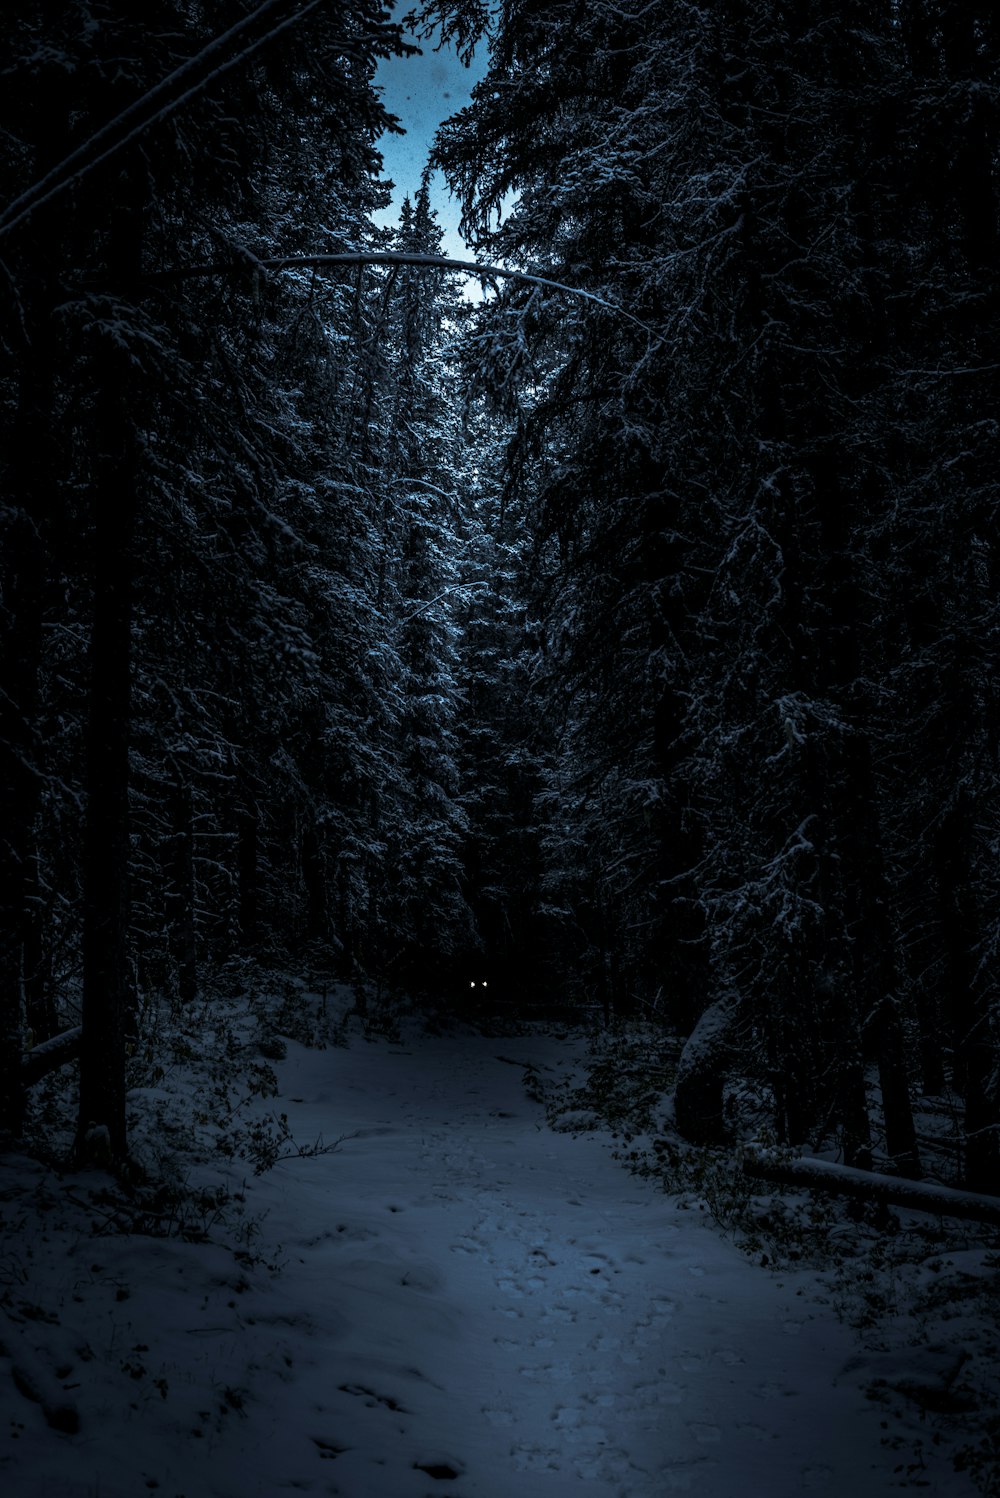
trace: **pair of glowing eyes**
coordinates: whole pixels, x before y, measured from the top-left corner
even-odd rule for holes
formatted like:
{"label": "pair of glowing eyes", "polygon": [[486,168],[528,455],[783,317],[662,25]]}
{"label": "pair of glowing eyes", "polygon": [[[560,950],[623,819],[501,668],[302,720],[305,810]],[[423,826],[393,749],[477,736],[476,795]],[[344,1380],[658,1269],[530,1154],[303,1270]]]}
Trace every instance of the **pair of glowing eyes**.
{"label": "pair of glowing eyes", "polygon": [[487,980],[482,980],[479,984],[475,981],[470,981],[470,988],[474,988],[480,986],[484,988],[488,986]]}

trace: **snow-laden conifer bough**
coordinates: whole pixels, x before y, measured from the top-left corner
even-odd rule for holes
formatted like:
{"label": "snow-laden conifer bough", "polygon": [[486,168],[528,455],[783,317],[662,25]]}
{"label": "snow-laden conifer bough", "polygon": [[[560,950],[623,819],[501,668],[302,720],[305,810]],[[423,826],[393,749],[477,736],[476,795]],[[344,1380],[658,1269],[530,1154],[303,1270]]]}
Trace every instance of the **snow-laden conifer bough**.
{"label": "snow-laden conifer bough", "polygon": [[418,252],[357,250],[278,257],[257,257],[242,247],[235,249],[231,260],[177,267],[152,274],[147,279],[151,285],[184,279],[232,274],[241,264],[257,276],[298,269],[317,269],[373,265],[397,266],[456,272],[478,277],[487,282],[502,279],[535,286],[587,301],[636,326],[656,345],[664,342],[650,326],[617,303],[588,290],[538,274],[480,262]]}

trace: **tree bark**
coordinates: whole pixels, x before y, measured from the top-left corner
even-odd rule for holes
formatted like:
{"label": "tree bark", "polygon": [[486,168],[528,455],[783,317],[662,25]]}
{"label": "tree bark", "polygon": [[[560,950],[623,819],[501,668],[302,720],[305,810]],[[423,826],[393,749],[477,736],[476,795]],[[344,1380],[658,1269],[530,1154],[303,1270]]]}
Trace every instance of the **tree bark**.
{"label": "tree bark", "polygon": [[[87,807],[83,856],[83,990],[79,1114],[75,1152],[78,1163],[123,1161],[127,1154],[125,1106],[125,1032],[133,1000],[128,944],[130,905],[129,751],[130,747],[134,540],[138,502],[140,443],[136,419],[140,377],[128,350],[95,327],[91,336],[108,340],[95,348],[95,364],[100,383],[95,402],[91,498],[94,518],[94,607],[90,652],[89,715],[86,738]],[[135,172],[118,178],[119,195],[111,218],[107,265],[116,284],[134,285],[141,258],[143,194]]]}
{"label": "tree bark", "polygon": [[[129,822],[129,747],[131,714],[132,545],[135,510],[135,461],[113,464],[106,456],[102,463],[95,536],[97,550],[96,591],[90,659],[90,709],[87,736],[86,776],[88,792],[84,842],[83,955],[83,1019],[77,1159],[85,1164],[92,1152],[88,1142],[95,1133],[105,1133],[113,1159],[126,1158],[124,1030],[130,1002],[130,977],[128,960],[130,827]],[[122,432],[116,449],[134,447],[132,434]]]}
{"label": "tree bark", "polygon": [[19,1066],[23,1043],[24,1010],[23,951],[35,821],[42,785],[42,750],[37,731],[38,684],[42,653],[42,624],[49,567],[48,530],[54,504],[54,477],[52,471],[53,340],[48,286],[41,287],[25,304],[23,345],[19,350],[22,376],[12,442],[7,451],[7,489],[5,500],[10,518],[0,553],[0,851],[3,862],[0,880],[0,1130],[18,1135],[22,1126],[24,1101]]}
{"label": "tree bark", "polygon": [[328,934],[326,884],[324,861],[319,837],[310,820],[303,831],[301,843],[301,861],[303,881],[305,890],[305,925],[307,942],[324,941]]}
{"label": "tree bark", "polygon": [[259,940],[259,817],[256,780],[241,763],[237,771],[237,809],[236,813],[237,835],[237,881],[239,934],[245,947],[254,948]]}
{"label": "tree bark", "polygon": [[937,837],[935,850],[949,990],[953,999],[955,1066],[955,1080],[965,1103],[966,1162],[965,1179],[973,1190],[989,1189],[997,1184],[1000,1155],[1000,1111],[993,1089],[995,1054],[988,1005],[975,979],[973,954],[979,923],[969,855],[975,839],[973,810],[969,793],[963,789],[943,818]]}
{"label": "tree bark", "polygon": [[874,1023],[877,1040],[877,1057],[886,1135],[886,1148],[900,1174],[916,1178],[921,1173],[916,1133],[910,1100],[902,1027],[897,1004],[892,995],[886,995],[878,1006]]}
{"label": "tree bark", "polygon": [[185,782],[182,768],[175,764],[173,768],[176,780],[171,793],[173,831],[171,840],[169,893],[166,901],[171,953],[176,967],[179,998],[184,1005],[196,998],[198,985],[195,910],[195,880],[193,834],[193,799],[190,786]]}
{"label": "tree bark", "polygon": [[41,878],[39,850],[34,846],[29,855],[25,892],[23,945],[22,952],[26,1023],[36,1045],[56,1033],[58,1023],[53,992],[53,968],[47,906]]}

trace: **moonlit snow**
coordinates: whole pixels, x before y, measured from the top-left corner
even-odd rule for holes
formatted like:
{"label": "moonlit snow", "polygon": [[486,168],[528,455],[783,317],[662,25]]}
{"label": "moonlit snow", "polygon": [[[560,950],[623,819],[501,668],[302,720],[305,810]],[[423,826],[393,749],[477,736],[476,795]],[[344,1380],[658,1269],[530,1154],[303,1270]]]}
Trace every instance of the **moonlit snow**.
{"label": "moonlit snow", "polygon": [[[98,1177],[61,1179],[28,1160],[13,1160],[2,1177],[7,1225],[29,1198],[47,1200],[52,1232],[26,1243],[20,1265],[6,1264],[7,1304],[38,1303],[39,1313],[10,1322],[15,1344],[54,1371],[81,1416],[77,1435],[54,1432],[3,1371],[0,1490],[7,1498],[133,1498],[150,1491],[174,1498],[265,1498],[295,1492],[361,1498],[659,1498],[685,1491],[707,1498],[879,1498],[899,1486],[899,1456],[884,1440],[879,1406],[866,1396],[855,1336],[814,1300],[810,1277],[776,1276],[748,1261],[714,1229],[614,1160],[604,1136],[553,1132],[523,1085],[524,1067],[559,1069],[574,1041],[551,1036],[426,1035],[415,1028],[398,1041],[352,1035],[349,1047],[311,1050],[289,1042],[287,1059],[274,1063],[290,1128],[297,1140],[342,1140],[331,1153],[285,1160],[245,1186],[245,1221],[259,1223],[251,1254],[237,1259],[223,1246],[144,1237],[95,1236],[61,1227],[74,1203],[92,1203]],[[956,1498],[973,1490],[943,1462],[932,1473],[935,1494]]]}

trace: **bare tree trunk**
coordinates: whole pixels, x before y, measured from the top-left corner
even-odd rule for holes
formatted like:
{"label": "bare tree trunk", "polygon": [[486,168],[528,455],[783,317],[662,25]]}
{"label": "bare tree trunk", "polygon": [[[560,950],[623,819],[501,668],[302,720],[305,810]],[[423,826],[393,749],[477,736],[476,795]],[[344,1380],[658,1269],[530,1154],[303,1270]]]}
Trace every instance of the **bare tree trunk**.
{"label": "bare tree trunk", "polygon": [[259,937],[259,818],[256,780],[241,763],[237,772],[237,864],[239,934],[244,947],[255,948]]}
{"label": "bare tree trunk", "polygon": [[916,1132],[910,1099],[902,1026],[895,998],[890,994],[884,997],[876,1013],[875,1024],[878,1066],[886,1134],[887,1151],[900,1175],[916,1178],[921,1174]]}
{"label": "bare tree trunk", "polygon": [[310,819],[302,835],[301,848],[302,873],[306,899],[305,922],[307,942],[324,941],[328,934],[326,884],[324,860],[319,837]]}
{"label": "bare tree trunk", "polygon": [[[123,432],[113,473],[108,459],[101,466],[95,539],[97,550],[96,590],[90,662],[90,712],[87,735],[86,777],[88,790],[83,862],[83,1025],[77,1153],[79,1162],[121,1160],[126,1154],[124,1030],[131,1000],[127,942],[129,922],[129,743],[131,720],[132,545],[135,508],[135,462],[121,462],[122,446],[135,447],[130,435]],[[101,437],[107,443],[110,433],[106,427]]]}
{"label": "bare tree trunk", "polygon": [[962,791],[944,818],[937,838],[936,857],[949,988],[953,997],[955,1078],[965,1102],[966,1181],[975,1190],[996,1189],[1000,1176],[1000,1115],[994,1081],[996,1054],[988,1004],[976,980],[972,955],[979,924],[970,866],[970,852],[975,836],[973,809],[968,793]]}
{"label": "bare tree trunk", "polygon": [[177,970],[179,999],[186,1005],[196,997],[198,988],[195,906],[195,884],[193,830],[193,800],[190,786],[185,781],[183,767],[174,763],[173,770],[176,780],[170,797],[173,828],[170,845],[169,890],[166,902],[170,949]]}
{"label": "bare tree trunk", "polygon": [[24,1020],[23,950],[26,906],[33,849],[33,829],[42,783],[41,749],[36,724],[45,590],[49,567],[47,532],[54,501],[54,477],[51,470],[52,336],[47,292],[25,307],[24,345],[20,352],[23,375],[13,432],[16,438],[7,451],[8,488],[4,497],[9,517],[0,558],[0,861],[0,1130],[17,1135],[22,1127],[24,1099],[20,1068]]}
{"label": "bare tree trunk", "polygon": [[[116,344],[102,348],[98,367],[102,382],[96,398],[93,434],[92,501],[94,514],[95,590],[90,655],[90,694],[86,749],[87,810],[83,854],[83,1031],[80,1061],[80,1091],[76,1156],[78,1163],[123,1161],[127,1154],[125,1103],[125,1034],[133,999],[128,947],[130,842],[129,793],[134,542],[140,463],[136,413],[138,373],[126,350]],[[123,174],[116,184],[121,191],[112,214],[108,263],[114,283],[135,284],[140,266],[142,195],[135,176]]]}
{"label": "bare tree trunk", "polygon": [[47,903],[42,881],[38,848],[34,847],[29,854],[25,890],[23,947],[22,952],[26,1021],[35,1045],[55,1035],[58,1025],[53,993],[52,974],[52,954],[49,936]]}

